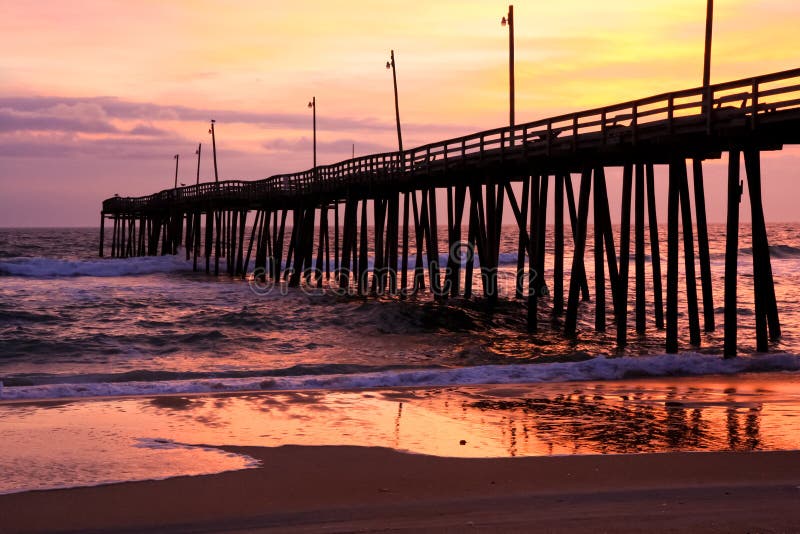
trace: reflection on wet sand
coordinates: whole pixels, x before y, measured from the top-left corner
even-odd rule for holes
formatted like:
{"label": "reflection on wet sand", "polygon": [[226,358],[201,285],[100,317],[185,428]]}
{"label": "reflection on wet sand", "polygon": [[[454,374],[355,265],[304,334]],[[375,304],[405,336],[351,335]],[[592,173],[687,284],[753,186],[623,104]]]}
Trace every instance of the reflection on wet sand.
{"label": "reflection on wet sand", "polygon": [[678,399],[683,397],[674,387],[668,390],[662,403],[656,396],[635,392],[631,395],[607,396],[597,393],[601,386],[596,386],[595,391],[577,390],[571,393],[552,396],[515,399],[488,399],[464,402],[465,408],[506,414],[503,420],[508,438],[508,455],[515,456],[522,451],[530,451],[531,433],[547,447],[547,454],[562,453],[598,453],[602,454],[702,450],[754,450],[760,448],[760,425],[761,405],[743,406],[732,399],[724,410],[725,419],[721,422],[719,406],[688,406]]}
{"label": "reflection on wet sand", "polygon": [[[794,448],[794,417],[800,414],[800,399],[789,383],[783,388],[762,388],[758,378],[714,379],[689,378],[591,383],[535,384],[510,387],[488,386],[413,390],[280,392],[194,397],[190,400],[151,401],[144,411],[154,410],[169,420],[179,419],[183,428],[196,438],[203,435],[206,443],[230,443],[211,431],[216,428],[235,438],[234,444],[274,446],[284,444],[335,444],[383,446],[420,453],[455,456],[516,456],[562,454],[607,454],[647,452],[782,449]],[[768,430],[764,436],[762,420],[766,419]],[[181,435],[180,440],[191,439],[190,435]],[[730,387],[738,381],[741,387]]]}
{"label": "reflection on wet sand", "polygon": [[36,480],[36,487],[52,487],[74,483],[76,474],[65,466],[80,466],[82,484],[119,479],[121,471],[130,480],[237,468],[248,462],[188,445],[220,446],[345,445],[389,447],[410,452],[451,457],[490,457],[568,454],[607,454],[680,451],[763,450],[794,450],[800,436],[800,377],[793,374],[768,373],[748,376],[647,379],[592,383],[562,383],[348,391],[293,391],[99,399],[56,403],[0,403],[0,465],[10,466],[9,481]]}

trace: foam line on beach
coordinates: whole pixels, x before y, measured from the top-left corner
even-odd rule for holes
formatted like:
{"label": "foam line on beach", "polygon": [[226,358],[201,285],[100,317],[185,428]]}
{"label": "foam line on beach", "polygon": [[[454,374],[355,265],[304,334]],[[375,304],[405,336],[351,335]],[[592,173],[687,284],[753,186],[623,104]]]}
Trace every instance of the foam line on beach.
{"label": "foam line on beach", "polygon": [[602,356],[579,362],[562,362],[533,364],[491,365],[457,368],[373,372],[349,374],[250,377],[238,378],[199,378],[183,380],[77,383],[65,383],[25,386],[0,386],[0,400],[25,400],[114,396],[145,396],[175,394],[228,392],[262,390],[310,390],[314,389],[335,390],[398,387],[423,387],[496,384],[614,380],[629,378],[672,376],[725,375],[750,372],[800,371],[800,356],[792,354],[773,354],[755,355],[726,360],[717,355],[687,353],[678,355],[664,355],[610,358]]}

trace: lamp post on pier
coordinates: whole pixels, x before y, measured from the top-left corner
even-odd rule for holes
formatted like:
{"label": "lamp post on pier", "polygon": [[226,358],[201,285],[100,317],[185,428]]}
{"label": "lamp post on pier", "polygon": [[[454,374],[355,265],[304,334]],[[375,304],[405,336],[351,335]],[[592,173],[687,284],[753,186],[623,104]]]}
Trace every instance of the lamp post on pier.
{"label": "lamp post on pier", "polygon": [[316,100],[314,95],[309,103],[308,102],[308,107],[312,109],[313,121],[313,168],[315,177],[316,177],[317,159],[316,136]]}
{"label": "lamp post on pier", "polygon": [[178,183],[178,172],[179,158],[179,154],[175,154],[174,156],[175,162],[175,177],[174,188],[177,189]]}
{"label": "lamp post on pier", "polygon": [[212,147],[214,167],[215,182],[218,182],[218,172],[216,151],[215,134],[215,120],[211,118],[211,126],[209,132],[212,137]]}
{"label": "lamp post on pier", "polygon": [[200,169],[201,153],[202,143],[198,143],[198,149],[196,150],[197,158],[197,170],[196,181],[196,185],[199,185],[199,177]]}
{"label": "lamp post on pier", "polygon": [[704,109],[708,114],[710,122],[713,105],[713,100],[710,87],[711,53],[712,45],[713,21],[713,0],[707,0],[707,8],[705,34],[704,60],[703,71]]}
{"label": "lamp post on pier", "polygon": [[391,50],[390,59],[386,64],[386,68],[392,70],[394,91],[394,98],[396,117],[396,124],[399,150],[402,154],[403,148],[400,119],[399,110],[399,104],[396,71],[396,66],[394,52],[395,51]]}
{"label": "lamp post on pier", "polygon": [[510,127],[513,128],[515,124],[515,95],[514,58],[514,29],[513,6],[509,4],[507,16],[501,19],[501,26],[508,26],[509,32],[509,93],[510,91],[509,99],[510,103],[509,114],[510,119],[509,120]]}
{"label": "lamp post on pier", "polygon": [[713,19],[713,0],[707,0],[707,11],[706,18],[705,39],[704,61],[703,76],[703,85],[706,89],[710,84],[711,53],[712,41]]}

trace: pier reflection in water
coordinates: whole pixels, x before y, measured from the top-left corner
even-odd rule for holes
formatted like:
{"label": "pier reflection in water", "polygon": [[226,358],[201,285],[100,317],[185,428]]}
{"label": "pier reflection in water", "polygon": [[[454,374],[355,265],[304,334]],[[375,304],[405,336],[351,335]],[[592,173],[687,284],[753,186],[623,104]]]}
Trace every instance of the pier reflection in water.
{"label": "pier reflection in water", "polygon": [[[585,389],[579,386],[569,393],[559,393],[551,397],[528,397],[517,399],[486,399],[464,402],[467,409],[499,414],[501,434],[506,438],[510,456],[542,453],[541,444],[546,447],[545,454],[593,454],[717,450],[754,450],[762,448],[761,429],[762,402],[754,400],[746,401],[737,398],[734,391],[726,400],[712,399],[714,392],[697,388],[680,389],[674,386],[662,391],[638,388],[626,393],[617,385],[596,384]],[[782,447],[770,441],[764,448]]]}

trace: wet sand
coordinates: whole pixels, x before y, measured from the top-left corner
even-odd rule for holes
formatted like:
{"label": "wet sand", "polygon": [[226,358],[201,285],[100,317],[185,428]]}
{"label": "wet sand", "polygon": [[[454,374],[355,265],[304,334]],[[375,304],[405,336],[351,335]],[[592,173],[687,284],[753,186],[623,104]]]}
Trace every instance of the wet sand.
{"label": "wet sand", "polygon": [[403,531],[438,530],[612,532],[669,531],[742,532],[792,532],[800,526],[800,452],[724,452],[477,459],[436,457],[402,453],[390,449],[348,446],[326,447],[285,446],[276,448],[226,447],[228,451],[250,455],[262,461],[261,468],[220,474],[62,490],[0,495],[0,532],[53,531],[137,531],[155,529],[165,532],[266,531],[294,532]]}

